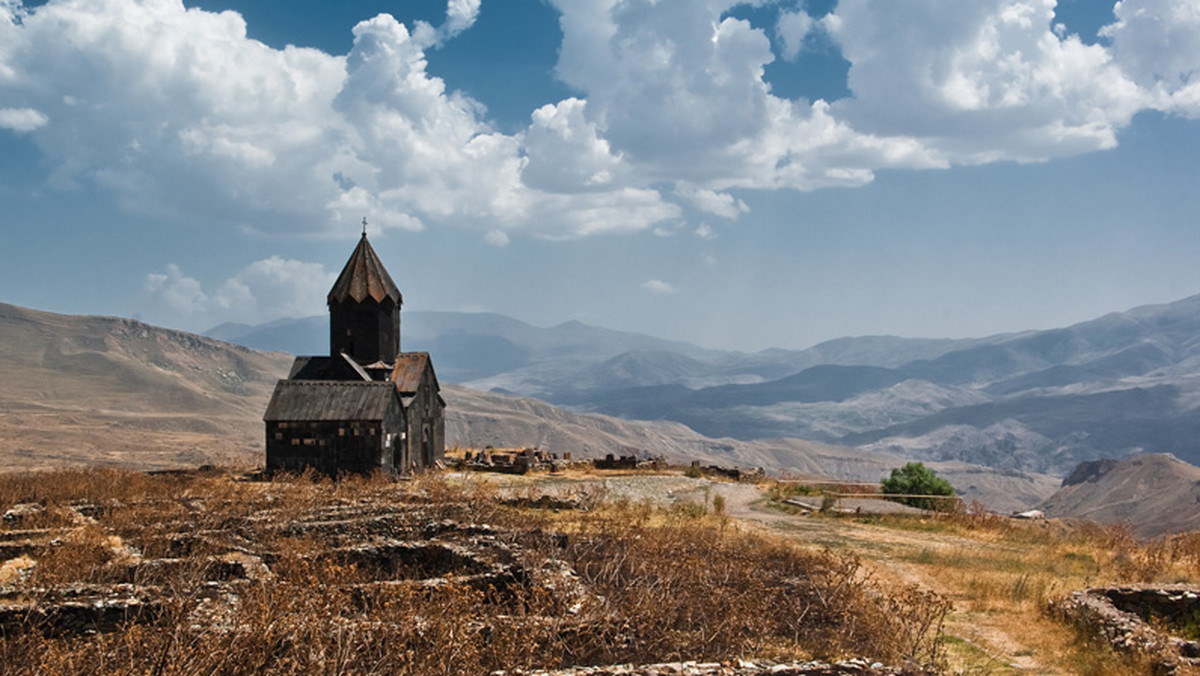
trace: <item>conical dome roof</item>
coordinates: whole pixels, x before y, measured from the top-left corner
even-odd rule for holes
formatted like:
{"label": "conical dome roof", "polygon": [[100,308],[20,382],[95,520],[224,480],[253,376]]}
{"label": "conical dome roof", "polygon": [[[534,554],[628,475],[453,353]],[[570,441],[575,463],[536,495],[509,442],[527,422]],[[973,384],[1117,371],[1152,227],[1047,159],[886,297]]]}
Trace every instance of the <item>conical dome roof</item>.
{"label": "conical dome roof", "polygon": [[369,298],[377,302],[382,302],[384,298],[390,298],[398,305],[402,303],[402,295],[368,241],[365,231],[361,239],[328,295],[327,304],[342,303],[350,299],[360,303]]}

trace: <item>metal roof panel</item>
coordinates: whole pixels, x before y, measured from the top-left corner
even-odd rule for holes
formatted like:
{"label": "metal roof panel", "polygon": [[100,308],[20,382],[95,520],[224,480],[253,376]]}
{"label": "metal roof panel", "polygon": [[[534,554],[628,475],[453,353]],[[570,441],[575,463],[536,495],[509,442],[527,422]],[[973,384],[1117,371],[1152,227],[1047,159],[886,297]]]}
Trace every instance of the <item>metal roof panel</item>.
{"label": "metal roof panel", "polygon": [[416,392],[420,385],[422,377],[429,364],[429,354],[425,352],[413,352],[398,354],[391,378],[399,392],[407,394]]}

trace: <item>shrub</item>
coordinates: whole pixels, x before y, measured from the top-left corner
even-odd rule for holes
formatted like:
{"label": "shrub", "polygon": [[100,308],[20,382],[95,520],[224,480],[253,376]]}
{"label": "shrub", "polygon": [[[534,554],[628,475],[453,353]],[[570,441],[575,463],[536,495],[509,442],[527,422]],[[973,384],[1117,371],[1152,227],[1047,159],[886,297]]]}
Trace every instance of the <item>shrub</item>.
{"label": "shrub", "polygon": [[[955,492],[954,488],[946,479],[938,477],[935,471],[926,467],[921,462],[910,462],[900,468],[893,469],[890,476],[881,482],[882,493],[912,496],[953,496]],[[923,509],[950,511],[953,506],[953,501],[932,499],[921,497],[896,498],[896,501]]]}

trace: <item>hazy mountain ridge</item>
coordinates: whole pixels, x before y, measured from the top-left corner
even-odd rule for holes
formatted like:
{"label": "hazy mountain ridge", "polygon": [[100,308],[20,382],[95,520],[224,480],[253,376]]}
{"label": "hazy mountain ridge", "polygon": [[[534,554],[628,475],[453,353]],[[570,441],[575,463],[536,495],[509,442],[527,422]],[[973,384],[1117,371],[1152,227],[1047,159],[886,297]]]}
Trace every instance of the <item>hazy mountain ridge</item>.
{"label": "hazy mountain ridge", "polygon": [[[810,367],[824,365],[895,367],[919,358],[933,359],[951,350],[986,343],[995,339],[918,339],[882,336],[833,339],[804,350],[769,349],[754,353],[706,349],[684,342],[600,328],[573,321],[543,329],[499,314],[428,311],[405,311],[402,315],[403,349],[425,351],[439,355],[439,376],[445,381],[484,390],[498,389],[530,395],[595,390],[597,385],[611,389],[656,385],[667,379],[696,389],[710,385],[741,384],[770,381],[790,376]],[[321,354],[328,350],[328,317],[316,316],[298,319],[283,319],[259,325],[223,324],[205,332],[207,336],[261,350],[287,351],[296,354]],[[637,372],[660,375],[639,379]]]}
{"label": "hazy mountain ridge", "polygon": [[451,313],[405,313],[406,345],[438,353],[439,373],[447,382],[465,382],[474,388],[528,395],[577,410],[641,420],[678,421],[706,436],[751,440],[792,437],[910,455],[928,460],[983,462],[999,467],[1065,474],[1081,461],[1144,452],[1167,452],[1200,463],[1200,426],[1192,422],[1200,405],[1200,295],[1172,303],[1136,308],[1059,329],[1020,332],[970,340],[908,339],[889,337],[840,338],[800,351],[773,349],[752,354],[718,351],[573,323],[543,330],[500,316]]}
{"label": "hazy mountain ridge", "polygon": [[[0,305],[0,406],[0,463],[13,470],[84,464],[106,464],[142,468],[193,466],[206,462],[262,462],[262,415],[274,383],[289,370],[291,355],[263,353],[208,338],[116,318],[66,316]],[[642,422],[568,411],[531,398],[508,396],[446,385],[448,442],[453,445],[536,446],[581,457],[632,452],[735,466],[750,466],[852,480],[875,481],[906,460],[896,456],[798,440],[746,441],[707,438],[678,423],[663,421]],[[1029,506],[1051,494],[1055,481],[1044,475],[996,472],[984,467],[952,463],[935,465],[955,481],[962,474],[964,495],[1003,510]]]}
{"label": "hazy mountain ridge", "polygon": [[892,368],[821,365],[772,382],[689,391],[674,384],[599,393],[569,393],[558,397],[578,408],[627,416],[678,420],[707,435],[749,439],[778,436],[793,436],[942,461],[962,460],[994,466],[1063,474],[1081,461],[1144,452],[1167,452],[1200,463],[1200,430],[1196,376],[1200,374],[1200,296],[1174,303],[1140,308],[1061,329],[992,337],[930,359],[920,359]]}

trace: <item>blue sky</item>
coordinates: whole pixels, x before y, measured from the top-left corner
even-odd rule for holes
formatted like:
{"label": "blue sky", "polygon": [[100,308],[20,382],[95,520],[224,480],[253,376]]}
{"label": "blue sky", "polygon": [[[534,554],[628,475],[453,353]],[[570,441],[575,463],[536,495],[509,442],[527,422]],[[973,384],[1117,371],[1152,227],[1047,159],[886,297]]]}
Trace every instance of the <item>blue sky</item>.
{"label": "blue sky", "polygon": [[573,320],[732,349],[800,348],[843,335],[959,337],[1064,325],[1112,311],[1200,294],[1200,4],[1193,0],[909,0],[771,1],[689,0],[435,0],[404,2],[53,0],[43,3],[0,2],[0,300],[60,312],[121,315],[188,330],[322,313],[324,295],[368,218],[371,238],[405,295],[406,309],[495,311],[542,326]]}

